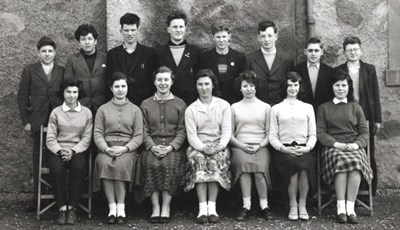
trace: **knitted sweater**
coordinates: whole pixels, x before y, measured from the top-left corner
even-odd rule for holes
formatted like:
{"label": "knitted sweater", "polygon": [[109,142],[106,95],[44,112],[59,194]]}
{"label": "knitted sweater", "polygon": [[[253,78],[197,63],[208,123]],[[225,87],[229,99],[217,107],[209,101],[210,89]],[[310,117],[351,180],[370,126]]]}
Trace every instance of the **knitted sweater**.
{"label": "knitted sweater", "polygon": [[89,148],[91,140],[93,125],[92,118],[92,114],[90,110],[85,106],[81,106],[78,101],[78,106],[73,110],[70,109],[64,104],[55,108],[52,112],[49,119],[46,143],[47,147],[52,153],[57,154],[57,152],[63,149],[70,149],[78,153],[84,152]]}

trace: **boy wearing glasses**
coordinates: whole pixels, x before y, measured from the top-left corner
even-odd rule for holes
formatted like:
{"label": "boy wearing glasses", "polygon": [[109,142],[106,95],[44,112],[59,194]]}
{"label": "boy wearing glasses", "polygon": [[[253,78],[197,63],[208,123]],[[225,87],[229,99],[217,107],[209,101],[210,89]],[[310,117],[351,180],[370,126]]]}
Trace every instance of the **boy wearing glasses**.
{"label": "boy wearing glasses", "polygon": [[323,45],[320,39],[316,37],[311,37],[308,41],[304,49],[304,53],[306,57],[306,62],[301,63],[295,66],[294,69],[300,75],[303,80],[304,84],[304,92],[301,96],[300,94],[298,98],[307,103],[311,104],[314,108],[314,112],[316,112],[319,105],[332,99],[333,96],[330,88],[332,84],[333,74],[333,68],[325,64],[320,62],[322,56],[324,52],[323,49]]}
{"label": "boy wearing glasses", "polygon": [[360,60],[362,53],[361,46],[361,42],[359,38],[354,36],[344,38],[343,47],[347,62],[335,68],[338,70],[343,70],[350,74],[353,81],[354,95],[355,100],[359,103],[363,110],[365,117],[369,121],[370,141],[370,145],[371,167],[373,171],[372,189],[374,195],[376,194],[377,184],[377,170],[375,156],[374,134],[380,131],[382,127],[381,105],[380,104],[379,87],[375,67],[374,65],[366,63]]}

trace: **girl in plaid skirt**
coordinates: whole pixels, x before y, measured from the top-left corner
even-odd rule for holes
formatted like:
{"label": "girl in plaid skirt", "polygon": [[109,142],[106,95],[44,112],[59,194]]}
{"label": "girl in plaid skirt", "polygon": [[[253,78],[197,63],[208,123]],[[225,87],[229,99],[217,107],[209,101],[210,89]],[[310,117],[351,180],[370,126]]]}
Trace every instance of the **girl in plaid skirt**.
{"label": "girl in plaid skirt", "polygon": [[365,149],[368,143],[369,134],[367,124],[361,107],[358,103],[354,101],[352,80],[348,73],[342,72],[337,72],[332,87],[334,95],[333,100],[323,104],[318,108],[317,121],[317,135],[320,142],[325,146],[321,154],[322,162],[322,176],[324,181],[329,185],[334,184],[337,200],[337,221],[340,223],[358,223],[358,219],[354,210],[354,206],[362,176],[369,184],[372,179],[372,171],[366,156]]}

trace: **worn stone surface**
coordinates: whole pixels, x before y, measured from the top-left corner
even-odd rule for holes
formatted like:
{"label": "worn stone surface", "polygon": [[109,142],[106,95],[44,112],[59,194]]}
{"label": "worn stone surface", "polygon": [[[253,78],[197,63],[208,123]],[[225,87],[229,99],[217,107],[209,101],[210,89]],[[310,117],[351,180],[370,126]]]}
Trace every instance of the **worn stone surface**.
{"label": "worn stone surface", "polygon": [[1,65],[0,70],[0,170],[0,191],[12,192],[21,191],[30,191],[32,187],[30,178],[31,168],[31,139],[23,131],[17,106],[16,94],[23,67],[37,61],[36,50],[36,44],[42,35],[48,35],[56,41],[57,47],[57,54],[56,61],[64,66],[67,56],[77,51],[77,42],[72,35],[80,23],[91,23],[95,25],[100,35],[98,43],[101,50],[106,51],[106,42],[105,38],[106,32],[106,6],[105,1],[101,0],[84,1],[70,0],[1,0],[0,5],[0,61]]}

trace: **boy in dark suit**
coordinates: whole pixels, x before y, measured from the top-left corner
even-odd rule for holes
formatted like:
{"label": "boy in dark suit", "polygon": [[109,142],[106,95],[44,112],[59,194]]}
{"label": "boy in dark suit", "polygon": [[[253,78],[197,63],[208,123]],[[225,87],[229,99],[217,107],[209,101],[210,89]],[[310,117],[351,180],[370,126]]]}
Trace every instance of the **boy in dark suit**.
{"label": "boy in dark suit", "polygon": [[333,97],[331,88],[333,79],[333,68],[325,64],[320,62],[320,60],[324,52],[322,43],[319,38],[313,37],[308,40],[306,47],[304,49],[304,53],[307,59],[307,61],[299,64],[294,67],[294,71],[296,71],[300,75],[303,80],[304,84],[303,90],[305,91],[299,94],[299,99],[309,104],[313,105],[315,114],[319,105],[332,99]]}
{"label": "boy in dark suit", "polygon": [[365,117],[369,123],[370,143],[371,167],[374,173],[372,183],[373,196],[376,194],[377,186],[377,167],[375,157],[375,147],[374,136],[382,127],[381,104],[380,105],[379,87],[376,73],[375,66],[361,61],[362,50],[361,49],[361,42],[359,38],[354,36],[346,37],[343,43],[343,48],[347,61],[347,62],[335,68],[338,70],[346,71],[351,77],[353,81],[354,95],[355,100],[358,101],[363,110]]}
{"label": "boy in dark suit", "polygon": [[42,125],[47,126],[50,113],[51,113],[52,109],[62,104],[62,100],[58,95],[59,86],[63,80],[63,76],[64,68],[54,63],[56,44],[52,39],[44,35],[37,43],[39,62],[26,66],[23,70],[18,92],[18,105],[22,121],[25,131],[33,137],[33,149],[32,153],[33,161],[34,198],[27,208],[28,212],[36,211],[37,200],[39,163],[40,141],[40,126]]}
{"label": "boy in dark suit", "polygon": [[[152,73],[158,65],[154,51],[152,48],[139,44],[138,42],[140,19],[136,14],[127,13],[120,18],[120,23],[121,27],[120,31],[124,40],[123,44],[110,50],[107,55],[107,76],[108,80],[114,72],[121,72],[127,75],[128,79],[128,94],[127,96],[130,101],[139,107],[143,100],[153,95],[155,91],[152,79]],[[112,95],[110,90],[107,90],[107,99],[111,99]]]}
{"label": "boy in dark suit", "polygon": [[104,53],[98,52],[96,47],[98,34],[94,26],[89,24],[81,24],[75,32],[75,38],[79,43],[80,50],[78,53],[74,54],[69,57],[65,66],[64,79],[74,80],[82,83],[82,90],[86,93],[86,97],[80,99],[80,103],[90,109],[94,117],[98,108],[105,103],[105,94],[107,85],[106,82],[106,56]]}
{"label": "boy in dark suit", "polygon": [[160,65],[166,66],[172,70],[175,77],[174,84],[172,85],[171,92],[175,95],[184,100],[187,105],[191,104],[197,97],[195,86],[194,77],[195,73],[199,70],[200,54],[200,50],[195,46],[187,43],[185,39],[187,21],[187,17],[185,13],[178,11],[167,16],[167,30],[170,35],[170,40],[168,44],[162,45],[156,48],[156,54]]}
{"label": "boy in dark suit", "polygon": [[212,49],[206,52],[201,55],[201,68],[207,68],[212,70],[218,79],[218,85],[221,92],[221,98],[232,104],[239,101],[242,97],[240,92],[234,87],[235,79],[244,71],[245,59],[244,54],[235,50],[230,47],[231,33],[231,29],[227,23],[221,20],[212,24],[211,31],[213,36],[212,38],[215,48]]}
{"label": "boy in dark suit", "polygon": [[261,100],[272,105],[276,104],[284,100],[280,94],[282,81],[284,81],[284,75],[293,69],[293,62],[292,58],[279,51],[276,50],[276,42],[278,38],[278,31],[275,23],[269,20],[263,20],[258,25],[258,40],[261,44],[261,48],[251,53],[246,56],[246,64],[245,69],[254,71],[258,77],[260,82],[259,90],[257,92],[257,97]]}

